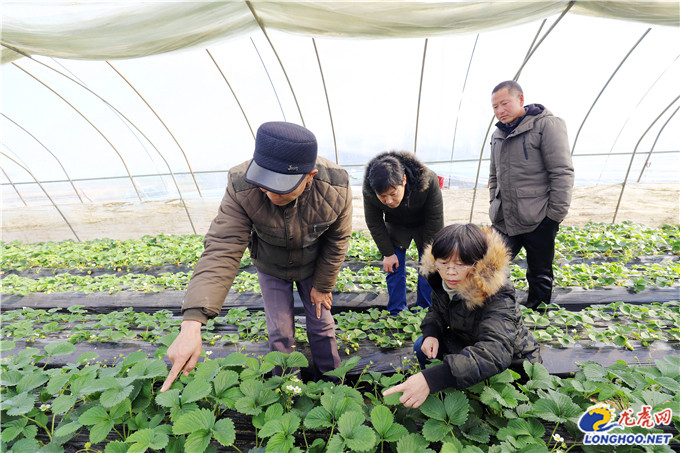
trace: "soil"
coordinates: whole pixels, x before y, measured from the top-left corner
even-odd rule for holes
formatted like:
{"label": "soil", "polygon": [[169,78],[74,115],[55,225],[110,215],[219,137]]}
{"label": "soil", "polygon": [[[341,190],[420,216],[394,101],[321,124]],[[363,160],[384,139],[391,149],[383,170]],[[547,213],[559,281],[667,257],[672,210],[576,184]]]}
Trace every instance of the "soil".
{"label": "soil", "polygon": [[[170,234],[205,234],[219,207],[220,198],[187,199],[187,206],[194,226],[194,230],[179,200],[153,201],[141,203],[95,203],[58,205],[73,231],[53,206],[34,206],[3,209],[0,234],[3,241],[39,242],[72,239],[88,240],[100,238],[125,239],[135,239],[147,235]],[[652,227],[680,223],[680,184],[640,184],[627,184],[623,192],[620,184],[582,187],[575,187],[570,212],[562,224],[567,225],[584,225],[589,222],[603,222],[607,223],[629,221]],[[472,221],[478,224],[489,225],[487,189],[443,189],[446,224]],[[355,231],[366,231],[360,187],[353,187],[353,227]]]}

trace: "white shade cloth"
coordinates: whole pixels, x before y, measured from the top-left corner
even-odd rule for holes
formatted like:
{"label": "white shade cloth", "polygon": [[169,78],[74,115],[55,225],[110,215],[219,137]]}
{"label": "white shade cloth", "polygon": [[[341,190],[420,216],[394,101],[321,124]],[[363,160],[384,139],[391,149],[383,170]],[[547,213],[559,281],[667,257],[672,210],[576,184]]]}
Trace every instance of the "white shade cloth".
{"label": "white shade cloth", "polygon": [[[3,2],[1,39],[3,63],[22,57],[11,49],[30,55],[40,55],[60,58],[104,60],[141,57],[199,45],[204,46],[259,29],[258,19],[264,28],[311,36],[372,38],[427,37],[458,33],[473,33],[516,25],[562,13],[569,5],[569,1],[494,1],[415,2],[387,1],[364,2],[316,1],[236,1],[138,2],[130,1],[108,2],[87,1],[79,2]],[[623,0],[619,1],[576,1],[568,13],[642,22],[657,25],[677,27],[680,23],[680,3],[676,0],[646,1]]]}

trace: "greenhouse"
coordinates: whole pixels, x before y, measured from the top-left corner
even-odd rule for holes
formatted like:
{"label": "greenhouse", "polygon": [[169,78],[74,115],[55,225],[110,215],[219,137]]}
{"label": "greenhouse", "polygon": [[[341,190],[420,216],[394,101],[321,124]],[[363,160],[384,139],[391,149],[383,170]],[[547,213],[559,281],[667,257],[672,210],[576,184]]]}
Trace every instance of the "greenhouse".
{"label": "greenhouse", "polygon": [[[680,5],[676,0],[404,2],[246,1],[200,2],[2,2],[0,115],[2,186],[0,337],[0,451],[15,452],[489,452],[680,452],[680,143],[676,131],[680,129]],[[520,306],[522,320],[540,348],[542,363],[524,362],[471,386],[431,394],[419,407],[405,407],[396,395],[381,394],[421,371],[413,351],[426,313],[417,304],[419,253],[414,241],[406,251],[407,309],[391,317],[382,253],[369,232],[362,193],[367,163],[384,150],[409,152],[438,176],[445,225],[467,223],[490,227],[489,193],[495,120],[491,91],[505,79],[521,84],[527,104],[540,104],[565,122],[575,177],[571,204],[556,236],[552,300],[533,309]],[[295,293],[294,353],[271,352],[256,256],[246,249],[221,311],[201,330],[202,352],[197,368],[160,392],[172,365],[166,353],[180,331],[183,301],[229,181],[228,170],[252,158],[259,126],[270,121],[293,123],[314,132],[320,156],[348,172],[352,207],[349,247],[332,291],[332,313],[341,365],[321,380],[311,378],[312,353],[302,299]],[[528,298],[530,273],[524,250],[508,266],[518,302]]]}

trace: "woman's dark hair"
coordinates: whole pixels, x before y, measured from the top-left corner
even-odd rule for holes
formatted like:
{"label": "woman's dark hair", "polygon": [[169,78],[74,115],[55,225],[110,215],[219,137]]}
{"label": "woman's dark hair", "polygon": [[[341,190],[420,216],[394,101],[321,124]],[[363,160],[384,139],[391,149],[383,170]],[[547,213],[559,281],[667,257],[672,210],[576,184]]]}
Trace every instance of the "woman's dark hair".
{"label": "woman's dark hair", "polygon": [[395,187],[403,184],[403,178],[405,174],[405,170],[403,165],[396,157],[386,154],[375,158],[367,170],[368,177],[368,181],[373,191],[378,194],[381,194],[392,187]]}
{"label": "woman's dark hair", "polygon": [[431,250],[435,259],[449,259],[453,254],[457,255],[462,263],[471,265],[483,258],[487,251],[488,246],[485,234],[479,226],[470,223],[468,224],[453,224],[445,227],[436,234],[433,241]]}

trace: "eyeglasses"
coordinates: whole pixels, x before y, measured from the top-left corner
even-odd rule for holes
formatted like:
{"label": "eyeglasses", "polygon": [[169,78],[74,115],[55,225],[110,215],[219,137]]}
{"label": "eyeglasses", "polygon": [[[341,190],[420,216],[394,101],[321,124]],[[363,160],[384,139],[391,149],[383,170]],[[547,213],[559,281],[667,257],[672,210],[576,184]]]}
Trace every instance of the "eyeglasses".
{"label": "eyeglasses", "polygon": [[439,270],[443,272],[452,271],[459,273],[466,271],[473,267],[475,265],[459,264],[451,264],[436,262],[436,265]]}

